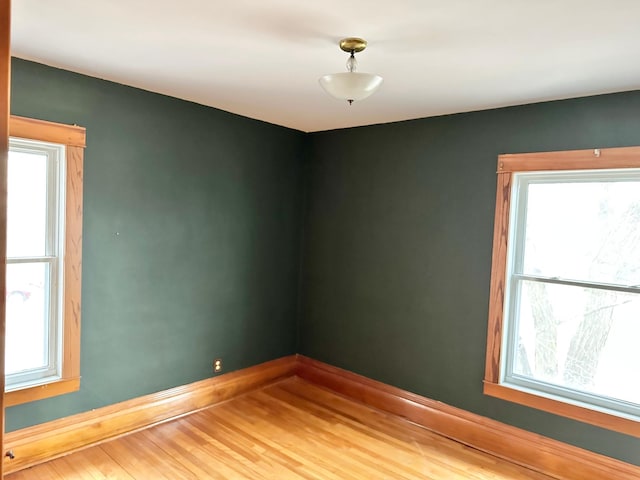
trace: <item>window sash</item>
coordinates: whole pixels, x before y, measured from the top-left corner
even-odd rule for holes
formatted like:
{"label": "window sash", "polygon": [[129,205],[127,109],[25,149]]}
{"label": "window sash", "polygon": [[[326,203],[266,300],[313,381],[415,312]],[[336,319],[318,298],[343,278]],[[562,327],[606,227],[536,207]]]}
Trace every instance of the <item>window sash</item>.
{"label": "window sash", "polygon": [[[501,383],[516,387],[526,391],[539,392],[552,398],[560,398],[581,406],[590,406],[634,419],[640,419],[640,404],[572,387],[558,383],[547,381],[515,372],[516,356],[516,349],[519,343],[519,318],[516,312],[518,311],[522,284],[528,279],[514,274],[511,278],[511,288],[512,295],[509,301],[510,310],[506,324],[504,365],[501,369]],[[584,286],[574,284],[577,282],[561,282],[555,281],[549,282],[537,279],[542,283],[553,285]],[[632,293],[639,293],[640,289],[634,288]],[[629,289],[614,291],[623,291],[630,294]],[[595,284],[596,288],[603,286]],[[610,291],[611,289],[601,288]]]}
{"label": "window sash", "polygon": [[47,362],[46,366],[12,373],[5,376],[6,390],[10,391],[18,389],[27,385],[43,383],[61,378],[61,337],[62,323],[59,317],[61,292],[59,287],[60,283],[54,280],[58,277],[60,263],[58,257],[35,257],[31,258],[15,258],[7,259],[7,265],[25,265],[39,263],[48,264],[45,293],[45,301],[47,317],[45,321],[45,326]]}
{"label": "window sash", "polygon": [[613,284],[588,280],[548,277],[523,273],[525,248],[528,198],[528,186],[534,184],[608,182],[619,182],[640,181],[640,169],[606,170],[552,172],[530,172],[513,174],[510,203],[505,283],[502,342],[499,383],[527,392],[559,399],[582,407],[593,408],[636,420],[640,420],[640,405],[635,403],[542,380],[514,372],[519,326],[519,309],[522,285],[524,281],[538,282],[552,285],[562,285],[636,294],[640,294],[640,285],[629,285]]}
{"label": "window sash", "polygon": [[31,153],[47,156],[47,189],[45,255],[50,256],[56,256],[61,257],[64,244],[64,230],[65,220],[64,216],[65,196],[65,165],[66,149],[64,145],[34,140],[29,140],[10,137],[9,142],[9,150],[24,153]]}
{"label": "window sash", "polygon": [[23,264],[44,263],[48,264],[45,293],[46,316],[45,323],[46,342],[43,346],[46,350],[47,365],[5,375],[5,388],[7,392],[60,379],[62,375],[62,334],[64,314],[63,307],[64,263],[60,260],[64,258],[65,206],[66,189],[65,180],[65,166],[66,150],[64,145],[17,138],[9,138],[9,151],[46,155],[46,182],[47,188],[45,242],[45,255],[33,257],[7,257],[6,264]]}

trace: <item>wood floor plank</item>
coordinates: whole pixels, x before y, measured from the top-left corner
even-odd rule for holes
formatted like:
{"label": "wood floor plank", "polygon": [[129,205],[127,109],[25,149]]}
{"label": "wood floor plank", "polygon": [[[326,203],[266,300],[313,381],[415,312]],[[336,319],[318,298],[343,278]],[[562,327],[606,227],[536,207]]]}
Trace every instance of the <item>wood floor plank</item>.
{"label": "wood floor plank", "polygon": [[241,477],[253,472],[243,468],[233,468],[235,464],[230,466],[225,463],[226,456],[220,455],[218,447],[206,448],[211,443],[203,443],[199,444],[193,441],[193,438],[183,432],[179,422],[173,422],[158,428],[151,429],[143,432],[143,437],[149,442],[156,445],[160,449],[169,457],[179,462],[193,474],[195,478],[225,479]]}
{"label": "wood floor plank", "polygon": [[[335,411],[314,402],[306,402],[302,399],[293,397],[283,397],[283,391],[271,390],[270,395],[277,395],[279,399],[285,398],[281,407],[297,408],[301,412],[315,411],[316,418],[324,420],[335,440],[329,442],[328,448],[341,448],[349,451],[353,461],[365,463],[371,458],[384,459],[381,471],[395,478],[426,478],[425,475],[435,475],[447,473],[450,478],[457,478],[455,468],[439,469],[437,463],[429,462],[425,464],[424,457],[416,457],[415,447],[412,443],[399,441],[391,435],[385,433],[380,429],[384,429],[385,414],[372,410],[366,412],[378,420],[373,427],[362,424],[356,420],[350,419],[346,416],[341,416]],[[323,427],[316,422],[316,428],[319,432]],[[314,395],[325,393],[316,391]],[[412,437],[408,439],[412,441],[416,439]]]}
{"label": "wood floor plank", "polygon": [[[98,447],[90,449],[84,451],[85,455],[79,456],[69,456],[58,459],[56,461],[45,463],[37,468],[49,466],[52,470],[49,472],[42,472],[38,471],[38,477],[27,476],[27,478],[49,478],[53,479],[62,478],[70,480],[109,480],[116,479],[131,480],[136,478],[132,476],[101,449]],[[53,472],[57,472],[56,476]]]}
{"label": "wood floor plank", "polygon": [[[145,474],[152,478],[160,480],[175,478],[170,476],[169,473],[175,473],[171,459],[160,456],[156,449],[141,441],[139,437],[133,439],[130,437],[124,437],[116,441],[108,442],[99,446],[112,460],[116,464],[126,471],[134,478],[141,478]],[[176,478],[183,478],[186,472],[178,471],[181,476]]]}
{"label": "wood floor plank", "polygon": [[[420,455],[416,455],[417,440],[432,442],[440,442],[442,438],[414,425],[413,433],[400,442],[396,439],[398,419],[372,409],[368,409],[340,397],[333,398],[335,404],[342,404],[338,409],[326,408],[322,402],[329,399],[325,398],[328,393],[316,388],[310,389],[304,386],[310,400],[292,397],[283,397],[283,388],[271,389],[268,393],[281,399],[286,398],[283,404],[307,412],[314,410],[318,416],[334,426],[331,433],[347,444],[339,448],[350,448],[352,460],[367,465],[371,458],[383,459],[381,472],[392,478],[449,478],[453,479],[464,478],[477,478],[473,472],[460,467],[459,462],[446,462],[448,452],[440,450],[435,453],[428,449],[420,449]],[[443,445],[454,447],[457,453],[467,447],[447,441]],[[349,415],[340,415],[349,410],[354,411]],[[354,420],[355,416],[359,416],[359,420]],[[320,426],[315,426],[320,431]],[[366,420],[368,424],[362,423]]]}
{"label": "wood floor plank", "polygon": [[[409,422],[404,422],[405,429],[397,429],[399,419],[392,415],[369,408],[315,386],[309,386],[302,382],[288,382],[270,390],[270,394],[284,400],[288,404],[292,406],[299,404],[303,410],[318,412],[328,410],[341,417],[341,423],[336,429],[343,430],[348,437],[357,436],[357,432],[363,432],[368,437],[381,442],[384,449],[391,444],[395,447],[393,451],[395,455],[408,449],[414,462],[422,464],[421,473],[436,476],[433,478],[455,478],[456,473],[466,478],[497,479],[512,478],[493,472],[496,463],[501,460],[447,439]],[[506,462],[503,469],[508,476],[511,471],[515,478],[522,478],[520,467]],[[421,456],[416,456],[415,448],[425,443],[429,444],[429,449],[421,449]],[[468,464],[459,462],[460,455],[473,459],[470,470]],[[529,478],[536,479],[548,479],[544,475],[528,472]],[[379,442],[366,442],[369,448],[379,446]],[[478,466],[483,469],[479,477],[474,473]],[[300,404],[295,396],[305,399],[306,403]],[[448,471],[448,477],[443,473]]]}
{"label": "wood floor plank", "polygon": [[7,480],[41,478],[51,480],[162,479],[234,480],[239,479],[272,480],[464,480],[508,480],[515,479],[550,480],[544,476],[454,442],[404,420],[362,405],[296,378],[290,378],[191,415],[132,434],[8,476]]}
{"label": "wood floor plank", "polygon": [[402,467],[402,471],[394,468],[403,466],[394,461],[376,465],[371,465],[369,461],[361,461],[360,454],[366,449],[365,444],[344,435],[338,430],[340,425],[337,418],[329,415],[311,415],[302,409],[296,409],[264,393],[244,399],[245,403],[243,408],[250,408],[255,405],[257,400],[261,400],[260,404],[272,406],[274,410],[269,412],[269,418],[274,420],[270,430],[275,430],[281,439],[289,432],[312,428],[314,434],[307,445],[300,445],[297,441],[286,445],[288,452],[295,452],[303,460],[309,461],[310,455],[314,463],[329,463],[328,460],[339,454],[341,468],[335,469],[336,461],[331,461],[327,467],[332,469],[338,478],[344,478],[349,476],[348,472],[353,468],[366,471],[373,475],[387,474],[392,478],[405,478],[410,480],[424,476],[415,477]]}
{"label": "wood floor plank", "polygon": [[[315,438],[310,439],[306,446],[300,450],[301,443],[296,433],[296,428],[292,427],[291,419],[284,419],[277,416],[266,416],[262,424],[253,424],[234,412],[220,410],[209,412],[215,425],[227,423],[236,433],[252,439],[264,449],[266,458],[273,462],[284,465],[303,478],[342,479],[349,480],[353,478],[346,469],[336,474],[336,470],[330,458],[319,453],[318,436],[322,433],[317,430]],[[248,407],[244,404],[239,404],[242,410]]]}

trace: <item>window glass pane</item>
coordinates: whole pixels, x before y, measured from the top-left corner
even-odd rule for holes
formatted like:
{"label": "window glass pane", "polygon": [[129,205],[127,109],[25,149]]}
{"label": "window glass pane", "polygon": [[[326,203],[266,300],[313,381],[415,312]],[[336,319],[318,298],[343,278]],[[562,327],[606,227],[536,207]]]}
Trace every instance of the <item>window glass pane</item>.
{"label": "window glass pane", "polygon": [[8,170],[7,242],[7,257],[34,256],[42,256],[46,254],[47,174],[47,156],[42,153],[23,152],[11,150],[9,153]]}
{"label": "window glass pane", "polygon": [[640,181],[614,181],[546,183],[541,184],[535,183],[529,185],[524,242],[524,252],[523,273],[533,275],[618,284],[629,286],[640,284]]}
{"label": "window glass pane", "polygon": [[527,281],[520,281],[521,293],[516,315],[519,320],[515,337],[512,373],[536,380],[634,403],[640,405],[640,351],[637,344],[640,337],[640,294],[627,293]]}
{"label": "window glass pane", "polygon": [[6,350],[5,355],[6,367],[5,374],[11,374],[30,369],[46,367],[48,363],[48,296],[46,292],[48,285],[48,263],[28,263],[26,264],[7,264],[6,343]]}

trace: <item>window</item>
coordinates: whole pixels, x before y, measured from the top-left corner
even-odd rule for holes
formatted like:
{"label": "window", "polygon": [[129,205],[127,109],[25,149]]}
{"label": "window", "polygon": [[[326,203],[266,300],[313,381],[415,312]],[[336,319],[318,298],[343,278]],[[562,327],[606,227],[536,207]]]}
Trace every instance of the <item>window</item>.
{"label": "window", "polygon": [[8,406],[79,390],[80,291],[82,224],[82,171],[85,132],[83,128],[11,116],[8,165],[7,231],[5,401]]}
{"label": "window", "polygon": [[640,437],[640,349],[637,345],[640,335],[640,147],[499,156],[498,181],[485,382],[484,393]]}

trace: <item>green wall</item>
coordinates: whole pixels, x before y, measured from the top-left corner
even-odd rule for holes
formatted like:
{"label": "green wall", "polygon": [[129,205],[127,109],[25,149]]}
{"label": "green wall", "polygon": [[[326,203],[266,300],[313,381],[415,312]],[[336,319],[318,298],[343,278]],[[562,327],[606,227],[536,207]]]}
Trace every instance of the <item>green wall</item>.
{"label": "green wall", "polygon": [[[226,372],[298,352],[452,405],[635,464],[640,464],[640,440],[482,395],[497,157],[501,153],[634,145],[640,144],[640,91],[305,135],[195,104],[19,60],[13,60],[12,113],[85,126],[88,137],[85,159],[82,361],[82,384],[80,392],[7,409],[8,431],[209,377],[213,357],[223,356]],[[302,258],[301,295],[297,282]]]}
{"label": "green wall", "polygon": [[81,387],[79,392],[8,409],[6,414],[8,431],[209,377],[213,358],[222,356],[226,372],[295,353],[300,241],[302,213],[301,179],[305,138],[302,133],[180,100],[16,59],[12,63],[12,114],[81,125],[87,128],[84,179]]}
{"label": "green wall", "polygon": [[311,134],[310,143],[309,199],[305,233],[302,306],[299,349],[300,353],[399,387],[525,429],[640,465],[640,440],[482,395],[486,338],[497,158],[499,153],[509,153],[636,145],[640,144],[640,91],[411,121]]}

